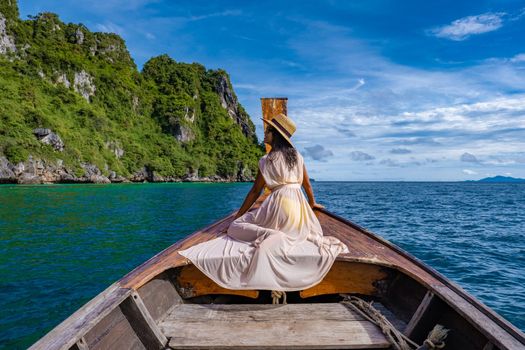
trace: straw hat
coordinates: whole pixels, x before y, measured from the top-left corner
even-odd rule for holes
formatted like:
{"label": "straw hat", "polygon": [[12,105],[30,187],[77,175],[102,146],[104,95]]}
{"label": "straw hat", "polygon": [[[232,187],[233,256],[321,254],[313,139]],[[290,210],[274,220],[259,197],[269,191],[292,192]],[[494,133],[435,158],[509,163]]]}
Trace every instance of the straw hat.
{"label": "straw hat", "polygon": [[292,119],[281,113],[269,119],[260,118],[271,126],[276,130],[293,146],[293,144],[290,139],[292,135],[296,130],[296,126]]}

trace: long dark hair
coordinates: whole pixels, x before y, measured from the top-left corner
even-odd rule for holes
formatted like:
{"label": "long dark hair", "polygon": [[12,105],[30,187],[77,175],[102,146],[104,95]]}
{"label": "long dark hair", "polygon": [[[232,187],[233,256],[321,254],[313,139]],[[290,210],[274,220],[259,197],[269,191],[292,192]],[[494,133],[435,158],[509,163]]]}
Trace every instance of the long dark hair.
{"label": "long dark hair", "polygon": [[290,170],[294,168],[297,163],[297,153],[295,148],[271,125],[267,125],[268,131],[272,132],[273,139],[272,137],[271,152],[267,155],[271,162],[274,160],[278,153],[281,153],[284,157],[287,165]]}

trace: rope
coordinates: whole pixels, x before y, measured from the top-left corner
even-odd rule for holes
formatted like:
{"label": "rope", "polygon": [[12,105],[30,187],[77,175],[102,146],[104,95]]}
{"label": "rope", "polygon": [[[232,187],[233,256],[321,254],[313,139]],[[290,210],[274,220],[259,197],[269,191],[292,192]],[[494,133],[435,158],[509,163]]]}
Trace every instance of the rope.
{"label": "rope", "polygon": [[445,345],[444,341],[449,331],[440,325],[436,325],[433,330],[429,333],[427,338],[421,346],[411,340],[393,326],[391,322],[375,308],[372,306],[372,302],[368,303],[362,299],[354,296],[343,295],[344,299],[341,303],[350,308],[356,311],[370,321],[378,326],[396,350],[413,350],[414,347],[417,350],[429,350],[442,349]]}
{"label": "rope", "polygon": [[421,346],[422,350],[426,344],[427,348],[428,349],[441,349],[445,347],[445,343],[444,340],[448,334],[448,330],[444,328],[444,327],[440,325],[436,325],[433,330],[429,333],[427,338],[424,342],[422,348]]}
{"label": "rope", "polygon": [[286,293],[283,291],[273,291],[272,289],[271,294],[272,300],[272,304],[279,304],[279,300],[282,296],[283,300],[282,304],[287,304],[286,297]]}

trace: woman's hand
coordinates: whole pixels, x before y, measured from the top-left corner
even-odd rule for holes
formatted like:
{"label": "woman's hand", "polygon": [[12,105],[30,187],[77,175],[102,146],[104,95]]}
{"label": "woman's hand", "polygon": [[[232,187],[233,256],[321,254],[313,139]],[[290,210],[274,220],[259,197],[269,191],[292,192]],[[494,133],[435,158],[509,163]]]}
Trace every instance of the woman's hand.
{"label": "woman's hand", "polygon": [[310,204],[311,208],[314,209],[324,209],[326,208],[322,205],[318,203],[317,203]]}

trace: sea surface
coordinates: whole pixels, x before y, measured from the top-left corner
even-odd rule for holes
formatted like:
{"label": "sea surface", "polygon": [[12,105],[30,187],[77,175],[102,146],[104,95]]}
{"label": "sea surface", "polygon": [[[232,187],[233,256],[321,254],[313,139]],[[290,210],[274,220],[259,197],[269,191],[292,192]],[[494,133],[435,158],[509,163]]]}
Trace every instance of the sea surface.
{"label": "sea surface", "polygon": [[[251,187],[251,183],[220,184],[173,183],[167,184],[55,185],[0,185],[0,349],[25,349],[112,283],[147,259],[174,242],[238,209]],[[389,240],[428,264],[452,280],[521,329],[525,331],[525,184],[437,182],[312,182],[315,196],[327,209],[356,223]]]}

